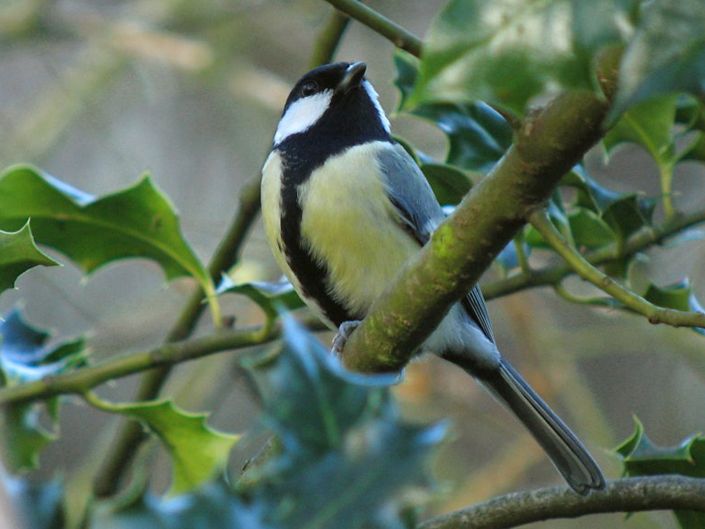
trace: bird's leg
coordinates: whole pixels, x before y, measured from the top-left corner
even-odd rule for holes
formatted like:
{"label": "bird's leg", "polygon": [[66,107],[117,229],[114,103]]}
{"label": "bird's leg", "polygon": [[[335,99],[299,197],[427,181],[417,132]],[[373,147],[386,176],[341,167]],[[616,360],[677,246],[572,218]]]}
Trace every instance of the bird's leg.
{"label": "bird's leg", "polygon": [[361,324],[361,320],[350,320],[342,323],[339,327],[336,335],[333,340],[331,352],[339,358],[342,358],[344,348],[348,339],[354,330]]}

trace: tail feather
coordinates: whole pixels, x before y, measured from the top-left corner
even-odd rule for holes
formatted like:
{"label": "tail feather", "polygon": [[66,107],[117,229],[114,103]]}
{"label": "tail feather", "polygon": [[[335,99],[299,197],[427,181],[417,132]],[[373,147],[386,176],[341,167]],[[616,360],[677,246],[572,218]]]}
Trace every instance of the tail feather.
{"label": "tail feather", "polygon": [[[514,368],[503,359],[498,370],[482,374],[479,378],[494,394],[512,410],[546,452],[554,465],[573,489],[581,495],[588,494],[593,489],[601,489],[605,487],[605,480],[597,464],[587,450],[576,436],[536,393]],[[473,374],[477,376],[476,370]]]}

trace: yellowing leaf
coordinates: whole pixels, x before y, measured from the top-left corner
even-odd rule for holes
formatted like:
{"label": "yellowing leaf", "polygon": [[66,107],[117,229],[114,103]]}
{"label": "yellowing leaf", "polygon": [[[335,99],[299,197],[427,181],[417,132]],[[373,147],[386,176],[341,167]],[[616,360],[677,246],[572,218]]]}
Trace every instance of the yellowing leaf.
{"label": "yellowing leaf", "polygon": [[230,450],[241,436],[216,431],[206,424],[207,414],[187,412],[179,408],[170,401],[158,401],[132,404],[105,405],[97,404],[101,409],[122,414],[138,420],[159,438],[172,460],[172,481],[169,494],[181,494],[192,490],[210,480],[219,472],[223,471],[226,466]]}

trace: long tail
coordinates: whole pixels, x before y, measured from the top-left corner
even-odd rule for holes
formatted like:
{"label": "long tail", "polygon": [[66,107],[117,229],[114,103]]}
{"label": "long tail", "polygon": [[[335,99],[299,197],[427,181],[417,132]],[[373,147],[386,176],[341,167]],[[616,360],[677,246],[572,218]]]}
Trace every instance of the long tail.
{"label": "long tail", "polygon": [[[605,487],[605,481],[600,469],[587,450],[576,436],[537,394],[521,376],[506,360],[502,360],[499,369],[488,373],[483,372],[479,379],[503,402],[507,405],[528,429],[536,440],[543,448],[556,468],[563,476],[572,489],[582,495],[588,494],[591,489],[601,489]],[[470,372],[476,377],[477,372]]]}

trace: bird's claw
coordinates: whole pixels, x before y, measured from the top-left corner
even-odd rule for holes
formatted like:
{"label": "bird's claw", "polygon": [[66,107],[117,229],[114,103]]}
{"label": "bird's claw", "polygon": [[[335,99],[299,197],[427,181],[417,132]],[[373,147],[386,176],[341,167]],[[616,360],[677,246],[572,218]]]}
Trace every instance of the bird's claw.
{"label": "bird's claw", "polygon": [[331,352],[338,357],[341,358],[348,339],[352,333],[362,322],[358,320],[350,320],[342,323],[339,327],[336,335],[333,340]]}

